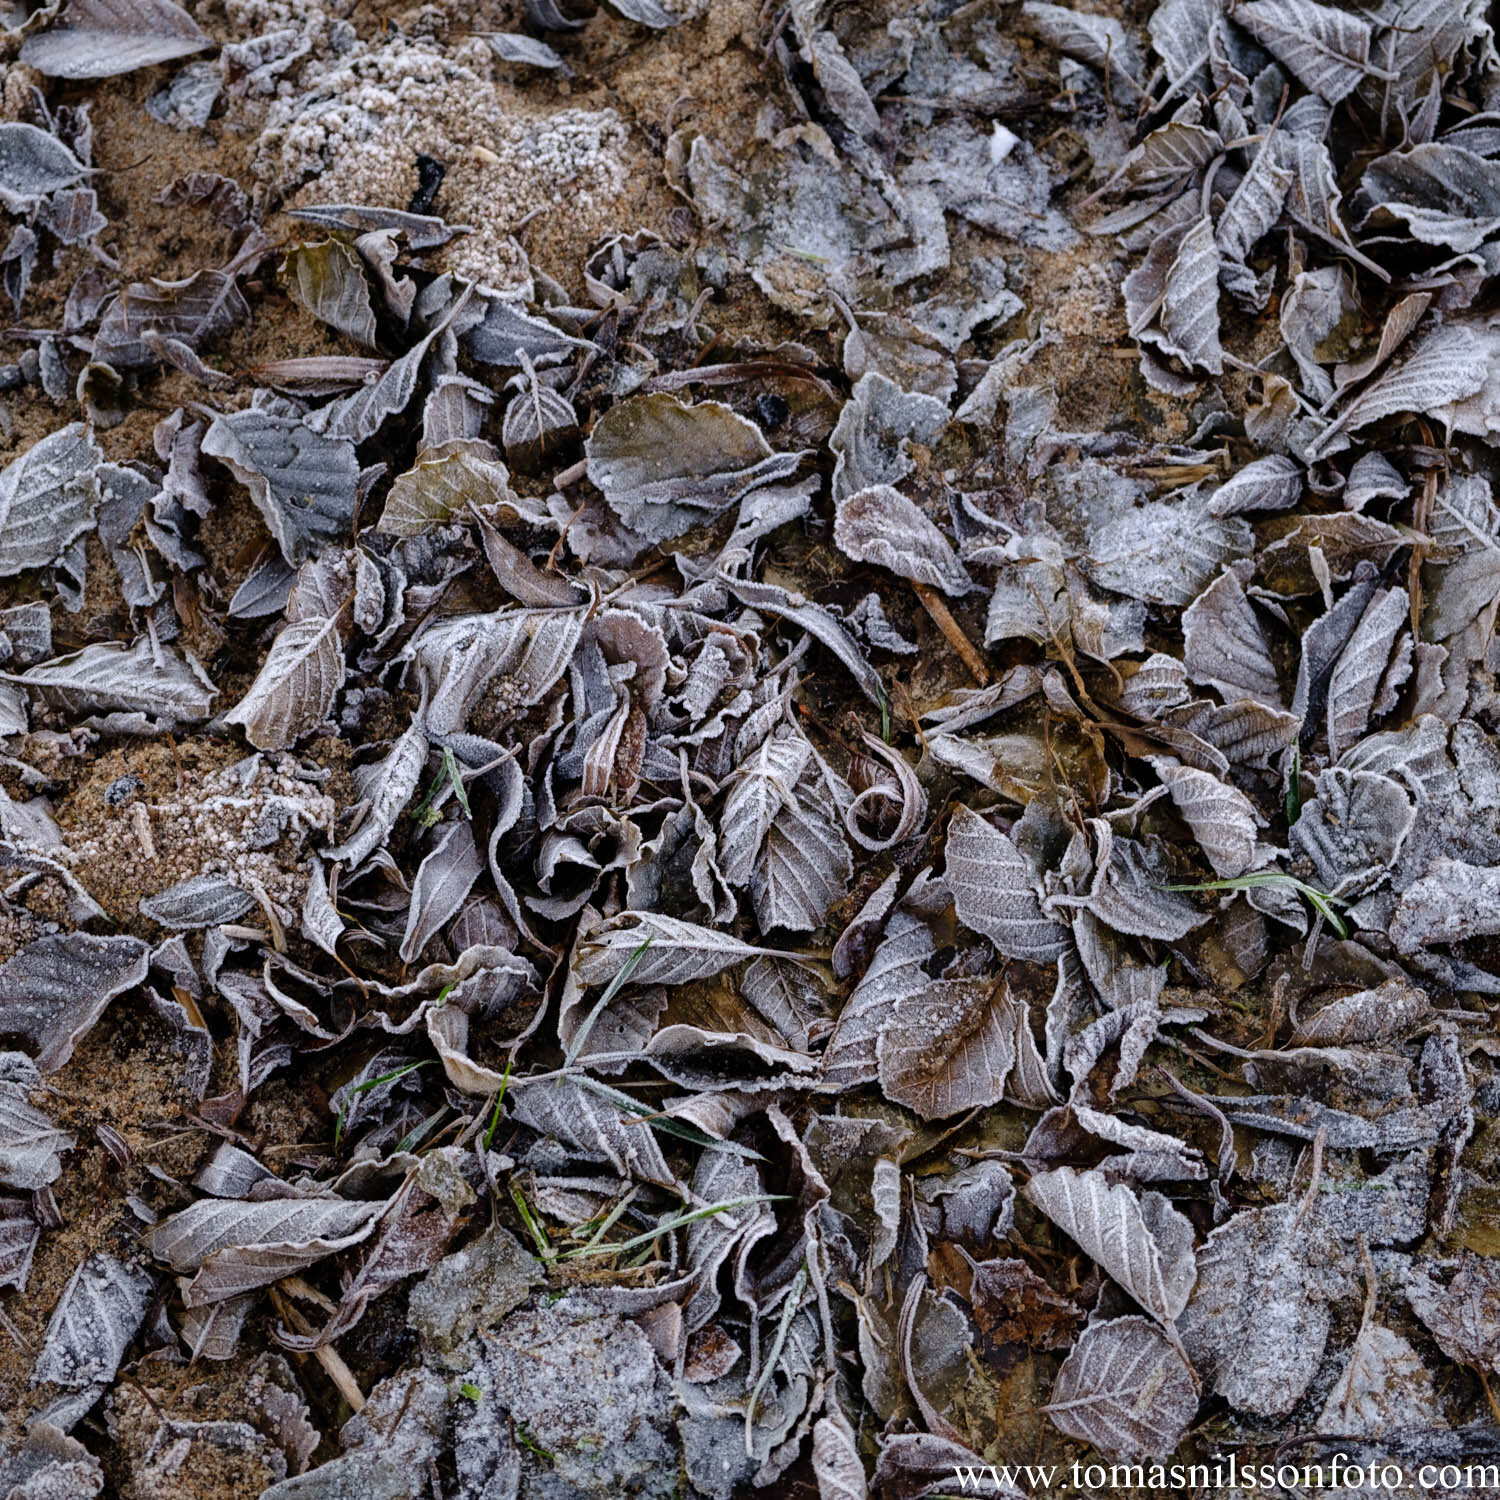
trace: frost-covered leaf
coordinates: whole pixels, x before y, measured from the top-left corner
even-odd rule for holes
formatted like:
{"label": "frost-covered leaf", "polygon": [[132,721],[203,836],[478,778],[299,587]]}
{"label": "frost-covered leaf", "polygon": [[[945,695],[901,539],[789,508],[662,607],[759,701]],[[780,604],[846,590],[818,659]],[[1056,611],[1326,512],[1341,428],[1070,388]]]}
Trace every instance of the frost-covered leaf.
{"label": "frost-covered leaf", "polygon": [[36,1066],[22,1053],[0,1053],[0,1186],[30,1192],[55,1181],[61,1172],[60,1154],[73,1148],[75,1137],[57,1127],[44,1112],[30,1103],[30,1094],[40,1088],[41,1078]]}
{"label": "frost-covered leaf", "polygon": [[165,927],[181,930],[201,929],[233,921],[247,912],[256,903],[252,896],[220,875],[203,874],[188,878],[153,896],[143,897],[138,906],[143,915]]}
{"label": "frost-covered leaf", "polygon": [[570,401],[539,378],[535,369],[525,372],[522,386],[508,403],[502,421],[502,442],[507,456],[516,461],[537,459],[578,428],[578,417]]}
{"label": "frost-covered leaf", "polygon": [[403,963],[414,962],[434,935],[459,909],[483,868],[483,859],[477,847],[472,826],[467,819],[448,824],[438,843],[423,860],[413,880],[409,916],[399,951]]}
{"label": "frost-covered leaf", "polygon": [[976,588],[945,535],[914,503],[889,485],[876,485],[844,497],[837,505],[834,538],[841,551],[851,559],[885,567],[897,575],[957,597]]}
{"label": "frost-covered leaf", "polygon": [[1416,1029],[1430,1013],[1430,1003],[1425,992],[1403,979],[1392,978],[1374,988],[1333,1000],[1315,1012],[1302,1016],[1293,1034],[1293,1042],[1300,1046],[1341,1046],[1353,1043],[1386,1041],[1401,1037]]}
{"label": "frost-covered leaf", "polygon": [[0,202],[12,213],[26,213],[55,191],[72,186],[85,176],[87,169],[58,137],[31,124],[10,121],[0,124]]}
{"label": "frost-covered leaf", "polygon": [[758,428],[719,402],[687,403],[665,393],[631,397],[614,405],[595,425],[584,447],[590,481],[602,492],[612,511],[628,528],[652,542],[666,541],[718,513],[753,487],[789,477],[800,461],[801,453],[774,453]]}
{"label": "frost-covered leaf", "polygon": [[414,722],[399,738],[381,760],[354,773],[360,791],[362,812],[358,822],[346,838],[325,851],[327,857],[357,867],[383,843],[415,790],[428,755],[428,740]]}
{"label": "frost-covered leaf", "polygon": [[110,77],[188,56],[214,45],[187,12],[170,0],[70,0],[60,24],[28,38],[22,45],[21,61],[48,76],[78,80]]}
{"label": "frost-covered leaf", "polygon": [[86,425],[76,422],[47,435],[0,471],[0,577],[54,563],[73,540],[93,525],[100,498],[98,471],[103,455]]}
{"label": "frost-covered leaf", "polygon": [[25,1036],[37,1046],[37,1066],[45,1073],[54,1072],[69,1060],[78,1041],[95,1023],[111,1000],[140,984],[147,976],[149,945],[139,939],[125,936],[102,937],[70,932],[42,937],[27,945],[0,966],[0,996],[4,996],[4,1008],[0,1010],[0,1032]]}
{"label": "frost-covered leaf", "polygon": [[1280,215],[1292,182],[1292,173],[1281,166],[1271,138],[1263,141],[1252,163],[1226,204],[1216,226],[1216,236],[1225,262],[1242,267],[1256,244],[1272,227]]}
{"label": "frost-covered leaf", "polygon": [[1475,251],[1500,228],[1500,164],[1455,145],[1441,142],[1422,144],[1377,158],[1366,170],[1361,182],[1361,194],[1381,216],[1389,215],[1403,222],[1413,238],[1424,244],[1444,246],[1456,252]]}
{"label": "frost-covered leaf", "polygon": [[1439,1279],[1440,1267],[1430,1262],[1418,1261],[1404,1287],[1406,1299],[1446,1355],[1459,1362],[1493,1372],[1500,1369],[1500,1269],[1493,1260],[1465,1250],[1459,1256],[1457,1268],[1445,1286]]}
{"label": "frost-covered leaf", "polygon": [[376,531],[399,537],[418,537],[460,513],[470,501],[482,508],[511,498],[508,472],[503,464],[460,449],[423,459],[393,482]]}
{"label": "frost-covered leaf", "polygon": [[28,1198],[3,1193],[0,1197],[0,1288],[13,1288],[18,1292],[25,1292],[36,1247],[41,1235],[41,1227],[33,1216]]}
{"label": "frost-covered leaf", "polygon": [[1329,756],[1334,758],[1362,737],[1367,730],[1381,681],[1387,670],[1395,640],[1410,616],[1410,599],[1404,588],[1377,591],[1370,601],[1331,674],[1327,691]]}
{"label": "frost-covered leaf", "polygon": [[1344,1369],[1325,1402],[1318,1429],[1354,1438],[1383,1438],[1409,1428],[1436,1428],[1444,1423],[1432,1376],[1407,1340],[1383,1325],[1367,1319],[1355,1341]]}
{"label": "frost-covered leaf", "polygon": [[1255,861],[1258,826],[1261,820],[1254,805],[1244,792],[1210,773],[1155,757],[1150,760],[1218,877],[1231,878],[1245,873]]}
{"label": "frost-covered leaf", "polygon": [[196,352],[249,317],[249,310],[234,277],[226,271],[200,270],[182,281],[170,282],[131,283],[112,299],[103,314],[92,346],[93,359],[117,370],[144,369],[157,365],[161,358],[156,339],[173,340]]}
{"label": "frost-covered leaf", "polygon": [[1164,337],[1155,340],[1163,352],[1180,358],[1192,367],[1216,375],[1222,373],[1223,365],[1218,307],[1220,255],[1212,223],[1206,215],[1184,235],[1165,277],[1161,308],[1161,325]]}
{"label": "frost-covered leaf", "polygon": [[1277,710],[1282,707],[1281,689],[1267,642],[1237,569],[1227,569],[1183,612],[1184,664],[1191,680],[1217,688],[1228,701],[1247,698]]}
{"label": "frost-covered leaf", "polygon": [[1181,1352],[1147,1318],[1127,1317],[1092,1324],[1085,1330],[1059,1372],[1046,1410],[1062,1433],[1091,1445],[1110,1461],[1131,1462],[1144,1458],[1165,1459],[1173,1453],[1198,1409],[1197,1383]]}
{"label": "frost-covered leaf", "polygon": [[261,1202],[226,1199],[203,1199],[156,1225],[144,1238],[151,1253],[180,1273],[195,1273],[182,1294],[188,1307],[207,1305],[274,1282],[368,1238],[386,1205],[381,1202],[357,1202],[329,1197],[271,1199]]}
{"label": "frost-covered leaf", "polygon": [[72,1389],[113,1381],[126,1349],[143,1323],[157,1281],[149,1272],[104,1253],[95,1252],[80,1262],[58,1300],[31,1375],[32,1383],[47,1382]]}
{"label": "frost-covered leaf", "polygon": [[261,750],[285,750],[324,720],[345,677],[345,659],[338,618],[312,616],[288,625],[278,634],[255,680],[243,699],[225,715],[226,722],[242,725],[250,742]]}
{"label": "frost-covered leaf", "polygon": [[811,1463],[818,1486],[819,1500],[867,1500],[866,1476],[853,1431],[842,1412],[834,1408],[832,1414],[818,1419],[813,1425]]}
{"label": "frost-covered leaf", "polygon": [[558,1077],[526,1082],[513,1079],[507,1095],[507,1106],[515,1118],[543,1135],[551,1136],[585,1157],[609,1163],[620,1175],[670,1186],[675,1181],[651,1129],[637,1122],[638,1111],[631,1107],[635,1102],[601,1084],[586,1085],[572,1078]]}
{"label": "frost-covered leaf", "polygon": [[834,33],[820,29],[807,39],[807,49],[815,76],[833,115],[858,136],[870,137],[880,130],[880,118],[859,74]]}
{"label": "frost-covered leaf", "polygon": [[1034,1175],[1025,1192],[1032,1203],[1097,1262],[1146,1310],[1162,1323],[1170,1324],[1186,1306],[1197,1275],[1191,1224],[1161,1195],[1148,1191],[1138,1196],[1122,1183],[1111,1183],[1100,1171],[1061,1167]]}
{"label": "frost-covered leaf", "polygon": [[924,967],[935,951],[933,936],[925,923],[899,911],[887,923],[887,935],[875,953],[866,972],[845,1003],[823,1058],[824,1077],[837,1087],[851,1087],[874,1081],[877,1076],[877,1041],[881,1029],[902,997],[926,989],[934,982]]}
{"label": "frost-covered leaf", "polygon": [[912,1109],[925,1120],[943,1119],[973,1108],[997,1104],[1016,1061],[1016,1014],[1020,1004],[1004,983],[989,979],[934,980],[919,991],[898,997],[891,1016],[880,1028],[876,1046],[880,1085],[887,1098]]}
{"label": "frost-covered leaf", "polygon": [[955,809],[946,844],[946,883],[953,896],[958,917],[968,928],[989,938],[1003,956],[1033,962],[1050,962],[1071,946],[1067,929],[1043,914],[1032,869],[1011,839],[966,806]]}
{"label": "frost-covered leaf", "polygon": [[1441,324],[1416,340],[1353,400],[1319,442],[1313,454],[1329,451],[1333,433],[1355,431],[1400,412],[1428,413],[1441,406],[1470,397],[1484,385],[1489,370],[1486,347],[1473,330],[1458,324]]}
{"label": "frost-covered leaf", "polygon": [[206,719],[217,692],[193,657],[185,660],[163,645],[154,653],[152,641],[144,635],[128,647],[112,642],[87,646],[78,652],[31,667],[15,679],[46,701],[68,712],[140,712],[164,724]]}
{"label": "frost-covered leaf", "polygon": [[624,912],[593,929],[578,944],[574,970],[581,984],[596,985],[608,984],[648,938],[652,939],[629,976],[634,985],[681,984],[715,975],[736,962],[762,955],[781,956],[774,950],[752,946],[728,934],[659,913]]}
{"label": "frost-covered leaf", "polygon": [[836,504],[856,492],[878,485],[895,486],[916,467],[909,450],[913,442],[931,446],[949,421],[949,411],[944,402],[926,394],[904,391],[884,375],[872,371],[860,377],[850,400],[845,405],[827,445],[836,456],[832,488]]}
{"label": "frost-covered leaf", "polygon": [[1291,1410],[1304,1394],[1321,1361],[1332,1322],[1327,1303],[1347,1290],[1351,1267],[1315,1216],[1304,1223],[1295,1202],[1239,1212],[1213,1232],[1199,1254],[1197,1286],[1177,1325],[1185,1347],[1205,1382],[1234,1406],[1260,1416],[1278,1416]]}
{"label": "frost-covered leaf", "polygon": [[1304,487],[1303,470],[1297,462],[1285,455],[1273,454],[1253,461],[1237,472],[1212,494],[1207,507],[1210,514],[1218,516],[1255,512],[1280,511],[1294,507],[1302,497]]}
{"label": "frost-covered leaf", "polygon": [[510,709],[524,709],[536,703],[554,686],[572,661],[584,627],[583,610],[555,608],[501,610],[495,613],[432,619],[415,635],[406,650],[424,694],[426,723],[431,734],[460,732],[472,707],[497,678],[506,679],[504,704]]}
{"label": "frost-covered leaf", "polygon": [[845,894],[855,869],[840,822],[821,804],[811,786],[794,795],[778,812],[769,828],[750,880],[751,898],[763,932],[780,926],[796,931],[809,931],[821,926],[831,905]]}
{"label": "frost-covered leaf", "polygon": [[251,408],[214,419],[202,441],[202,452],[223,461],[247,489],[289,564],[296,566],[348,533],[358,492],[359,466],[353,442],[343,438],[329,438],[313,431],[300,420]]}
{"label": "frost-covered leaf", "polygon": [[493,51],[502,61],[540,67],[547,69],[569,71],[562,57],[551,47],[539,39],[520,33],[490,33],[487,38]]}
{"label": "frost-covered leaf", "polygon": [[296,246],[287,255],[283,269],[291,295],[319,320],[349,335],[368,349],[376,346],[376,325],[363,263],[356,251],[344,241],[331,239],[314,244]]}
{"label": "frost-covered leaf", "polygon": [[1301,84],[1331,104],[1337,104],[1354,90],[1369,72],[1371,27],[1361,16],[1310,0],[1247,0],[1234,8],[1233,18],[1256,38]]}
{"label": "frost-covered leaf", "polygon": [[1081,564],[1083,571],[1102,587],[1148,603],[1188,606],[1224,563],[1249,553],[1254,541],[1248,525],[1237,517],[1219,518],[1207,514],[1202,502],[1149,502],[1099,528],[1089,537],[1089,549]]}

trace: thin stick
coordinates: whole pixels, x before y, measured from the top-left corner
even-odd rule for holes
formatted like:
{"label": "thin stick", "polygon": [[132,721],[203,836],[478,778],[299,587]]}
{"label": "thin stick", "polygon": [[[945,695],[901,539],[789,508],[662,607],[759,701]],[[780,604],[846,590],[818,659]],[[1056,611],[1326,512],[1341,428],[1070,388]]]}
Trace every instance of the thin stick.
{"label": "thin stick", "polygon": [[[312,1353],[353,1412],[358,1413],[365,1407],[366,1400],[353,1373],[337,1351],[329,1345],[314,1349]],[[312,1327],[277,1287],[271,1287],[271,1299],[280,1317],[299,1334],[308,1334]]]}
{"label": "thin stick", "polygon": [[988,686],[991,680],[989,669],[984,659],[966,635],[940,595],[929,586],[913,581],[910,585],[928,613],[979,685]]}

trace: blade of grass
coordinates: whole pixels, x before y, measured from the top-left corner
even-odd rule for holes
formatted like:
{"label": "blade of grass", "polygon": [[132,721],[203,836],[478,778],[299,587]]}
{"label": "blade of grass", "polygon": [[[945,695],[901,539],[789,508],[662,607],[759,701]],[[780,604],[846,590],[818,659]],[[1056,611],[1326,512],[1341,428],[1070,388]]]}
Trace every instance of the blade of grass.
{"label": "blade of grass", "polygon": [[510,1196],[542,1259],[549,1262],[556,1258],[556,1253],[552,1248],[540,1226],[537,1222],[518,1185],[513,1181],[509,1185]]}
{"label": "blade of grass", "polygon": [[594,1025],[604,1010],[626,984],[652,942],[652,935],[648,935],[627,959],[583,1021],[565,1054],[565,1070],[572,1067]]}
{"label": "blade of grass", "polygon": [[348,1096],[341,1103],[336,1123],[334,1146],[335,1152],[339,1148],[350,1100],[383,1084],[392,1082],[414,1071],[433,1064],[436,1059],[423,1059],[394,1070],[388,1073],[353,1086],[349,1091]]}
{"label": "blade of grass", "polygon": [[662,1235],[695,1222],[736,1208],[764,1202],[786,1201],[789,1195],[758,1194],[724,1201],[707,1207],[679,1214],[661,1222],[652,1229],[623,1242],[615,1244],[593,1244],[561,1253],[559,1259],[571,1259],[603,1254],[622,1254],[649,1244]]}
{"label": "blade of grass", "polygon": [[1342,941],[1350,936],[1348,926],[1334,909],[1335,898],[1282,871],[1262,871],[1236,877],[1193,883],[1166,885],[1161,889],[1187,893],[1220,890],[1242,890],[1262,887],[1285,886],[1294,890],[1304,897],[1329,924]]}
{"label": "blade of grass", "polygon": [[472,813],[459,765],[451,748],[443,747],[443,763],[455,796],[465,817],[472,821]]}
{"label": "blade of grass", "polygon": [[490,1122],[483,1138],[483,1148],[488,1153],[499,1122],[501,1106],[506,1093],[514,1059],[513,1056],[507,1059],[500,1086],[496,1094]]}

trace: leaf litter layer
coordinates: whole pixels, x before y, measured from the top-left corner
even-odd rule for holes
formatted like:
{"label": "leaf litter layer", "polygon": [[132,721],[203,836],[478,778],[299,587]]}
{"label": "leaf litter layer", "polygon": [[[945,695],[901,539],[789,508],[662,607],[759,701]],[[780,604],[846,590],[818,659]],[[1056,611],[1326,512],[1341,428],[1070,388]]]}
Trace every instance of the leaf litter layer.
{"label": "leaf litter layer", "polygon": [[1397,0],[1377,11],[1285,0],[1168,0],[1143,16],[1041,4],[514,4],[373,16],[345,6],[22,0],[0,19],[0,284],[9,317],[0,372],[0,1070],[0,1491],[137,1497],[912,1496],[949,1490],[961,1464],[1382,1459],[1404,1466],[1492,1463],[1500,1447],[1493,997],[1500,993],[1500,722],[1498,718],[1500,62],[1483,8],[1461,0]]}

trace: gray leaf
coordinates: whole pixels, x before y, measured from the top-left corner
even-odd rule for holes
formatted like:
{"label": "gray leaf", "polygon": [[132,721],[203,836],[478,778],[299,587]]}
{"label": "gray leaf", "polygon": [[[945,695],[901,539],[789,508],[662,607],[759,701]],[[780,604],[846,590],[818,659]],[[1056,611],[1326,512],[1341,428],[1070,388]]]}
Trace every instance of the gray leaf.
{"label": "gray leaf", "polygon": [[1304,86],[1330,104],[1337,104],[1355,89],[1369,70],[1370,24],[1357,15],[1308,0],[1249,0],[1234,7],[1233,19],[1268,49]]}
{"label": "gray leaf", "polygon": [[1107,1460],[1128,1462],[1145,1458],[1166,1459],[1175,1450],[1197,1411],[1198,1393],[1195,1377],[1178,1349],[1148,1319],[1127,1317],[1093,1324],[1085,1330],[1059,1372],[1046,1410],[1060,1431],[1096,1448]]}
{"label": "gray leaf", "polygon": [[884,567],[898,575],[953,596],[962,596],[976,588],[945,534],[914,503],[889,485],[875,485],[847,496],[837,504],[834,531],[836,545],[851,559]]}
{"label": "gray leaf", "polygon": [[1405,1286],[1405,1294],[1414,1311],[1435,1338],[1440,1348],[1453,1360],[1493,1372],[1500,1368],[1500,1269],[1493,1260],[1466,1250],[1460,1252],[1457,1269],[1446,1286],[1434,1280],[1431,1267],[1418,1261]]}
{"label": "gray leaf", "polygon": [[0,1186],[31,1192],[55,1181],[61,1171],[60,1153],[74,1149],[75,1137],[57,1128],[48,1116],[29,1102],[29,1094],[41,1084],[40,1073],[28,1057],[19,1053],[0,1053]]}
{"label": "gray leaf", "polygon": [[1100,1171],[1063,1167],[1034,1175],[1025,1191],[1028,1198],[1124,1288],[1140,1306],[1164,1324],[1170,1324],[1185,1308],[1197,1277],[1191,1224],[1159,1194],[1147,1192],[1138,1196],[1122,1183],[1111,1183]]}
{"label": "gray leaf", "polygon": [[50,703],[69,712],[140,712],[165,725],[207,718],[217,692],[194,659],[183,660],[164,645],[154,654],[151,639],[142,635],[129,648],[114,642],[90,645],[73,654],[34,666],[15,679]]}
{"label": "gray leaf", "polygon": [[53,135],[33,125],[13,121],[0,124],[0,201],[11,213],[26,213],[55,191],[77,184],[88,170],[62,142]]}
{"label": "gray leaf", "polygon": [[1247,524],[1237,517],[1220,518],[1208,515],[1200,501],[1180,503],[1149,502],[1097,529],[1089,539],[1089,550],[1080,566],[1100,586],[1152,604],[1190,605],[1223,564],[1250,552],[1254,538]]}
{"label": "gray leaf", "polygon": [[1263,142],[1254,161],[1225,206],[1216,227],[1218,243],[1227,262],[1243,265],[1254,246],[1272,227],[1280,215],[1292,182],[1292,173],[1280,165],[1272,138]]}
{"label": "gray leaf", "polygon": [[665,393],[631,397],[613,406],[595,425],[585,445],[589,479],[602,492],[612,511],[633,531],[655,543],[678,536],[724,508],[756,486],[788,477],[801,461],[801,453],[774,454],[757,427],[717,401],[691,405]]}
{"label": "gray leaf", "polygon": [[125,1351],[143,1323],[155,1286],[155,1279],[150,1273],[103,1253],[93,1253],[78,1265],[58,1300],[45,1334],[42,1349],[32,1369],[32,1384],[47,1382],[72,1389],[113,1381]]}
{"label": "gray leaf", "polygon": [[220,875],[206,874],[190,877],[155,895],[142,898],[139,904],[141,914],[165,927],[181,930],[201,929],[234,921],[255,906],[254,898]]}
{"label": "gray leaf", "polygon": [[386,1205],[380,1202],[354,1202],[337,1198],[284,1198],[258,1202],[204,1198],[154,1227],[144,1239],[152,1254],[180,1273],[196,1273],[182,1295],[187,1306],[203,1306],[273,1282],[368,1238]]}
{"label": "gray leaf", "polygon": [[1230,701],[1247,698],[1277,710],[1283,706],[1278,678],[1264,634],[1236,569],[1227,569],[1183,612],[1184,664],[1191,680],[1215,687]]}
{"label": "gray leaf", "polygon": [[290,294],[319,320],[347,334],[369,349],[376,345],[376,325],[363,263],[357,252],[344,241],[330,239],[317,244],[296,246],[288,254],[282,268]]}
{"label": "gray leaf", "polygon": [[1195,368],[1216,375],[1223,372],[1218,305],[1219,285],[1219,250],[1211,220],[1205,215],[1184,235],[1166,275],[1162,303],[1161,320],[1165,338],[1157,341],[1162,352],[1177,356]]}
{"label": "gray leaf", "polygon": [[432,937],[459,909],[483,868],[483,860],[476,846],[472,825],[466,819],[448,824],[440,841],[423,860],[413,880],[409,915],[399,951],[403,963],[414,963]]}
{"label": "gray leaf", "polygon": [[414,722],[401,736],[382,760],[355,773],[361,796],[362,818],[347,838],[325,850],[326,857],[356,868],[384,843],[402,810],[415,790],[428,755],[428,741]]}
{"label": "gray leaf", "polygon": [[878,371],[862,375],[842,411],[827,444],[836,457],[832,486],[836,504],[856,492],[878,485],[897,485],[916,465],[908,451],[912,441],[932,446],[950,418],[947,404],[931,396],[903,391]]}
{"label": "gray leaf", "polygon": [[223,461],[247,489],[289,564],[296,566],[348,532],[358,492],[359,464],[352,441],[321,436],[300,421],[251,408],[214,419],[202,442],[202,452]]}
{"label": "gray leaf", "polygon": [[118,370],[149,368],[159,363],[161,355],[151,346],[154,336],[176,341],[197,351],[249,317],[249,310],[232,274],[217,270],[201,270],[183,281],[132,283],[112,299],[102,317],[93,344],[93,358]]}
{"label": "gray leaf", "polygon": [[821,1417],[814,1423],[812,1431],[811,1465],[818,1485],[819,1500],[866,1500],[868,1493],[864,1468],[850,1424],[835,1404],[830,1415]]}
{"label": "gray leaf", "polygon": [[41,1237],[41,1228],[32,1214],[29,1198],[0,1194],[0,1288],[13,1288],[21,1293],[25,1291],[36,1247]]}
{"label": "gray leaf", "polygon": [[1456,252],[1472,252],[1500,228],[1500,164],[1452,144],[1430,143],[1382,156],[1370,164],[1361,180],[1360,193],[1380,216],[1389,215],[1404,222],[1413,239],[1425,244],[1444,246]]}
{"label": "gray leaf", "polygon": [[324,720],[345,677],[345,657],[337,619],[313,616],[286,626],[275,639],[257,677],[243,699],[224,716],[226,722],[244,726],[248,740],[260,750],[285,750]]}
{"label": "gray leaf", "polygon": [[186,12],[170,0],[70,0],[61,26],[28,38],[22,45],[21,61],[51,77],[86,79],[110,77],[191,55],[214,44]]}
{"label": "gray leaf", "polygon": [[1219,878],[1233,878],[1246,872],[1255,863],[1257,832],[1261,819],[1254,805],[1243,792],[1206,771],[1180,765],[1159,757],[1148,757]]}
{"label": "gray leaf", "polygon": [[1379,686],[1387,667],[1396,639],[1410,615],[1410,598],[1405,588],[1376,591],[1333,669],[1328,688],[1328,731],[1330,759],[1334,759],[1366,733]]}
{"label": "gray leaf", "polygon": [[631,973],[631,983],[639,986],[657,984],[677,985],[712,976],[742,960],[762,955],[781,957],[775,950],[752,946],[726,933],[689,923],[661,913],[631,911],[607,920],[580,940],[575,957],[575,973],[580,982],[587,985],[607,985],[648,937],[652,939]]}
{"label": "gray leaf", "polygon": [[146,978],[150,948],[143,940],[125,936],[101,937],[72,932],[42,937],[24,947],[0,967],[0,995],[4,995],[5,1009],[0,1012],[0,1025],[5,1032],[23,1035],[38,1046],[37,1065],[44,1073],[54,1072],[68,1062],[78,1041],[93,1026],[110,1001],[140,983]]}
{"label": "gray leaf", "polygon": [[432,620],[418,631],[406,649],[424,693],[426,723],[431,733],[444,734],[460,732],[472,707],[496,677],[508,678],[506,707],[523,710],[539,701],[561,677],[573,659],[584,627],[585,612],[579,609],[544,608],[501,611],[485,615],[468,615]]}
{"label": "gray leaf", "polygon": [[100,498],[97,470],[103,456],[85,424],[73,423],[42,438],[0,472],[0,577],[55,563],[69,544],[93,525]]}
{"label": "gray leaf", "polygon": [[839,823],[820,806],[815,796],[798,794],[780,810],[771,825],[750,882],[751,896],[762,932],[780,926],[796,931],[810,931],[822,926],[831,905],[845,894],[853,874],[853,862]]}
{"label": "gray leaf", "polygon": [[507,1097],[513,1117],[544,1135],[549,1135],[587,1157],[608,1162],[620,1175],[665,1185],[675,1182],[653,1133],[647,1126],[631,1123],[640,1117],[631,1100],[600,1084],[585,1084],[567,1076],[530,1081],[513,1079]]}
{"label": "gray leaf", "polygon": [[1216,490],[1209,500],[1208,513],[1215,516],[1234,515],[1250,512],[1282,511],[1294,507],[1302,497],[1304,487],[1303,470],[1296,461],[1284,455],[1273,454],[1253,461],[1240,470]]}
{"label": "gray leaf", "polygon": [[876,1050],[880,1085],[887,1098],[911,1108],[925,1120],[943,1119],[970,1109],[998,1104],[1016,1060],[1015,1035],[1018,1004],[1003,981],[997,985],[993,979],[930,980],[920,991],[897,998],[892,1015],[880,1026]]}
{"label": "gray leaf", "polygon": [[1301,1223],[1296,1203],[1242,1211],[1212,1232],[1199,1255],[1197,1285],[1177,1327],[1193,1363],[1215,1391],[1236,1407],[1260,1416],[1278,1416],[1290,1411],[1303,1396],[1321,1361],[1331,1322],[1326,1302],[1346,1291],[1350,1267],[1316,1219]]}
{"label": "gray leaf", "polygon": [[568,72],[567,65],[559,54],[545,42],[521,33],[490,33],[488,38],[491,48],[502,61]]}
{"label": "gray leaf", "polygon": [[1489,370],[1484,342],[1468,327],[1449,324],[1432,328],[1353,400],[1340,417],[1319,440],[1311,455],[1315,457],[1332,448],[1334,435],[1346,429],[1354,432],[1386,417],[1402,412],[1428,413],[1441,406],[1471,396],[1483,386]]}
{"label": "gray leaf", "polygon": [[934,951],[933,935],[924,923],[899,910],[889,921],[886,938],[877,949],[867,971],[846,1002],[823,1057],[824,1078],[834,1087],[848,1088],[875,1081],[878,1073],[877,1050],[879,1032],[900,998],[929,987],[933,982],[923,967]]}
{"label": "gray leaf", "polygon": [[964,925],[990,939],[1004,957],[1040,963],[1051,962],[1071,946],[1067,929],[1043,914],[1032,868],[1008,835],[1000,831],[967,807],[956,807],[945,846],[946,883],[953,897],[956,911]]}

